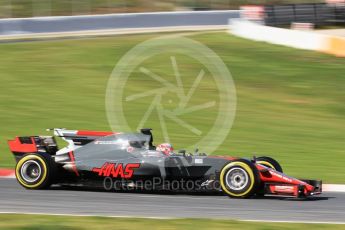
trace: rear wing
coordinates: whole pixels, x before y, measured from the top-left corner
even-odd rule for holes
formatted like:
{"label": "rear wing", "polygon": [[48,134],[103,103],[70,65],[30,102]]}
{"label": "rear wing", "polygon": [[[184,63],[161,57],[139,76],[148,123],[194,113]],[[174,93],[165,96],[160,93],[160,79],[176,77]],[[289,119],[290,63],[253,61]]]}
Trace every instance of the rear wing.
{"label": "rear wing", "polygon": [[38,149],[35,141],[35,137],[30,137],[30,136],[28,137],[17,137],[13,140],[9,140],[8,143],[10,149],[12,153],[16,154],[25,153],[34,153],[38,151]]}
{"label": "rear wing", "polygon": [[18,136],[12,140],[8,140],[8,145],[10,150],[14,155],[17,162],[24,154],[31,153],[47,153],[51,155],[55,155],[58,150],[58,147],[55,138],[52,136],[22,136],[18,137]]}
{"label": "rear wing", "polygon": [[[51,155],[58,155],[67,151],[72,151],[101,137],[112,135],[117,133],[102,131],[73,130],[69,130],[59,128],[47,129],[47,131],[55,131],[53,136],[18,136],[13,139],[8,141],[8,145],[10,150],[14,155],[17,160],[21,158],[24,154],[31,153],[38,153],[43,152],[48,153]],[[59,150],[54,136],[59,137],[60,137],[68,143],[68,147]]]}

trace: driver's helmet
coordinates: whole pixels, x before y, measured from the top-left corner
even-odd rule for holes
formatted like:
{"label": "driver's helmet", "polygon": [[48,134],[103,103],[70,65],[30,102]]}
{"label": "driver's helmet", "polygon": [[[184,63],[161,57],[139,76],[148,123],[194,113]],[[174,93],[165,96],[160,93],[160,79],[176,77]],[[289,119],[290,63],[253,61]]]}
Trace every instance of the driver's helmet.
{"label": "driver's helmet", "polygon": [[159,144],[156,148],[157,151],[160,151],[166,155],[168,155],[168,156],[172,154],[173,154],[173,150],[174,150],[171,144],[169,143],[161,143],[163,144]]}

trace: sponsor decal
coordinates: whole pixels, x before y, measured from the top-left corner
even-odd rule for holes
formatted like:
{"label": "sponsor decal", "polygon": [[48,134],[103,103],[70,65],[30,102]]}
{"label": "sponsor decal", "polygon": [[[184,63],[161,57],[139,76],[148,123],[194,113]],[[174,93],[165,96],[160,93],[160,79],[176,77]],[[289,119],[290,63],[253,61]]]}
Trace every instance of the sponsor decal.
{"label": "sponsor decal", "polygon": [[280,192],[293,193],[294,191],[295,186],[283,185],[278,185],[274,186],[275,193],[276,192]]}
{"label": "sponsor decal", "polygon": [[282,179],[283,180],[291,183],[293,180],[290,178],[281,174],[279,174],[272,170],[270,170],[270,173],[275,176]]}
{"label": "sponsor decal", "polygon": [[101,145],[108,145],[117,144],[117,142],[115,141],[96,141],[93,143]]}
{"label": "sponsor decal", "polygon": [[195,159],[195,164],[203,164],[203,159]]}
{"label": "sponsor decal", "polygon": [[105,162],[102,167],[98,168],[93,168],[92,171],[96,173],[100,176],[107,177],[119,178],[128,179],[132,178],[134,171],[134,169],[141,167],[139,163],[130,163],[125,165],[125,166],[121,163],[115,164],[117,163],[113,163]]}

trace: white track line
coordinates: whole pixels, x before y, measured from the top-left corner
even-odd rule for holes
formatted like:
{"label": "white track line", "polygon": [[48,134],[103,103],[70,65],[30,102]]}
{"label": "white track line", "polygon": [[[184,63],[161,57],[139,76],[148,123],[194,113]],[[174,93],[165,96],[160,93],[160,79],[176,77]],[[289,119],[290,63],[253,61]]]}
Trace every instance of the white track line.
{"label": "white track line", "polygon": [[118,218],[133,218],[152,219],[178,219],[180,218],[168,217],[160,217],[156,216],[148,217],[135,216],[121,215],[101,215],[83,214],[71,214],[53,213],[49,213],[31,212],[4,212],[0,211],[0,214],[14,214],[33,215],[40,215],[59,216],[63,216],[82,217],[99,217]]}
{"label": "white track line", "polygon": [[193,31],[203,31],[222,30],[226,30],[227,26],[208,25],[210,26],[174,26],[162,27],[142,28],[120,29],[93,30],[89,30],[73,32],[44,33],[30,33],[24,34],[2,35],[0,37],[0,41],[25,40],[50,39],[64,38],[85,37],[104,36],[119,35],[134,34],[153,33],[170,32]]}
{"label": "white track line", "polygon": [[296,223],[305,224],[332,224],[341,225],[345,225],[345,222],[329,221],[330,222],[322,221],[294,221],[276,220],[263,220],[257,219],[259,220],[252,219],[254,220],[239,220],[241,221],[252,222],[256,222],[273,223],[291,223],[298,224]]}
{"label": "white track line", "polygon": [[334,192],[345,192],[345,185],[343,184],[324,184],[322,187],[323,191]]}
{"label": "white track line", "polygon": [[[164,217],[152,216],[148,217],[142,216],[138,216],[132,215],[134,216],[124,215],[104,215],[106,216],[87,214],[71,214],[51,213],[29,212],[0,212],[0,214],[13,214],[34,215],[42,215],[57,216],[61,216],[82,217],[96,217],[117,218],[135,218],[146,219],[167,220],[174,220],[185,219],[187,218],[169,217]],[[292,223],[311,224],[328,224],[345,225],[345,222],[329,221],[296,221],[276,220],[272,220],[250,219],[222,219],[224,218],[218,220],[231,220],[247,222],[254,222],[275,223]],[[204,219],[206,218],[202,218],[200,219]]]}

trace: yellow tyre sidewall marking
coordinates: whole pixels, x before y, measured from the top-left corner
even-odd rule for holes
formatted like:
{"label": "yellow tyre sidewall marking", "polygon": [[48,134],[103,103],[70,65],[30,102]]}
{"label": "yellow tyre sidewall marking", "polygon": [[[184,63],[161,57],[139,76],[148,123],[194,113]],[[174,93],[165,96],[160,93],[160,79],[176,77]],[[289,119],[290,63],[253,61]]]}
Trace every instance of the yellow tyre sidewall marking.
{"label": "yellow tyre sidewall marking", "polygon": [[[19,183],[28,188],[35,188],[39,186],[43,183],[47,176],[47,171],[46,162],[40,157],[36,155],[27,155],[29,156],[24,156],[23,158],[19,160],[18,165],[17,163],[15,174],[16,172],[16,178],[18,179]],[[20,172],[21,166],[28,160],[37,160],[42,164],[43,168],[43,175],[41,179],[35,184],[31,185],[28,185],[22,178]]]}
{"label": "yellow tyre sidewall marking", "polygon": [[263,165],[267,167],[267,166],[275,170],[277,169],[269,162],[267,161],[256,161],[257,164],[259,164]]}
{"label": "yellow tyre sidewall marking", "polygon": [[[252,189],[254,185],[255,181],[255,179],[253,171],[246,163],[242,162],[231,162],[222,169],[220,176],[220,181],[223,191],[232,196],[234,196],[239,197],[244,196],[249,193]],[[224,178],[224,175],[227,170],[228,169],[234,166],[239,166],[241,167],[248,173],[251,183],[249,187],[245,192],[237,194],[238,193],[233,193],[227,189],[226,185],[223,178]]]}

